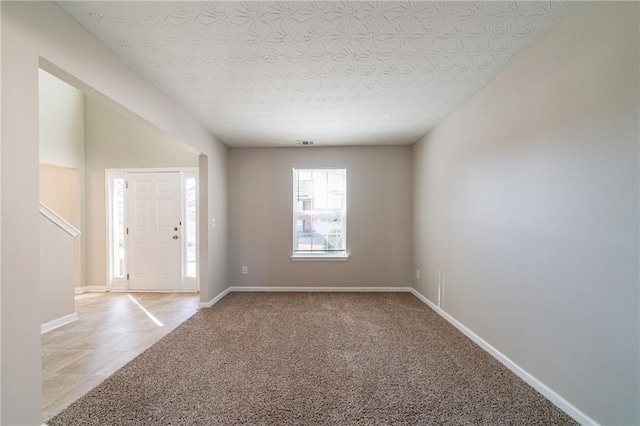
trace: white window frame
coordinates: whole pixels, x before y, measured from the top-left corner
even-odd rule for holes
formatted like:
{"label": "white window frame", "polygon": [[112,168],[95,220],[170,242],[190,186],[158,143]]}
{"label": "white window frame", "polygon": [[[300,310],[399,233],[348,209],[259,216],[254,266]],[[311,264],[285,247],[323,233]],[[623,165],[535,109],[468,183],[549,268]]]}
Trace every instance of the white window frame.
{"label": "white window frame", "polygon": [[[184,170],[180,172],[181,196],[181,219],[183,226],[181,227],[182,233],[181,237],[184,244],[181,244],[182,256],[181,269],[182,267],[182,289],[186,291],[199,291],[199,281],[200,249],[199,244],[200,240],[199,235],[199,177],[198,168],[189,170]],[[187,239],[185,233],[187,228],[186,219],[186,180],[193,177],[195,185],[195,208],[196,212],[195,223],[195,276],[187,276]]]}
{"label": "white window frame", "polygon": [[[133,168],[129,169],[105,169],[106,206],[107,232],[107,291],[129,291],[129,282],[126,277],[127,271],[127,252],[126,243],[127,239],[125,234],[125,254],[124,258],[125,268],[124,277],[114,277],[114,268],[113,249],[114,243],[112,230],[113,228],[113,218],[111,213],[113,208],[113,183],[115,179],[123,179],[127,182],[127,173],[148,173],[177,172],[180,176],[180,220],[185,226],[180,226],[181,254],[181,272],[180,289],[175,291],[192,292],[199,292],[200,257],[199,218],[199,173],[198,168]],[[186,238],[183,237],[186,226],[185,217],[186,205],[185,182],[187,178],[195,178],[196,192],[196,277],[186,277]],[[124,222],[125,230],[128,225],[125,200],[124,207]]]}
{"label": "white window frame", "polygon": [[[347,242],[347,188],[347,167],[331,167],[317,168],[292,168],[292,250],[291,261],[346,261],[349,257]],[[339,170],[343,172],[344,176],[344,181],[342,211],[342,218],[344,225],[343,239],[344,251],[339,253],[329,252],[305,253],[296,253],[296,234],[297,222],[296,218],[298,189],[297,184],[296,173],[301,171],[310,172],[318,171],[325,172],[330,170]]]}
{"label": "white window frame", "polygon": [[[107,234],[107,290],[124,290],[128,289],[128,281],[126,276],[127,264],[126,247],[124,258],[124,275],[121,277],[114,276],[114,266],[115,260],[113,256],[113,251],[115,243],[113,236],[113,229],[114,225],[112,212],[114,207],[114,180],[121,179],[126,182],[126,171],[120,170],[107,170],[105,174],[106,178],[106,204]],[[126,195],[123,201],[124,216],[125,220],[124,226],[126,230]],[[126,242],[126,234],[125,239]]]}

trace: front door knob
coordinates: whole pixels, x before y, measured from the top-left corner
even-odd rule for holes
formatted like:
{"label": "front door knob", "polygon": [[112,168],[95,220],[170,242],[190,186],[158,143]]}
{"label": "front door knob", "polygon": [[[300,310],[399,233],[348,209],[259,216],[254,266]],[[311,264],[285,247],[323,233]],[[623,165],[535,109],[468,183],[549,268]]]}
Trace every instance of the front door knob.
{"label": "front door knob", "polygon": [[172,238],[175,240],[179,239],[178,238],[178,235],[174,235]]}

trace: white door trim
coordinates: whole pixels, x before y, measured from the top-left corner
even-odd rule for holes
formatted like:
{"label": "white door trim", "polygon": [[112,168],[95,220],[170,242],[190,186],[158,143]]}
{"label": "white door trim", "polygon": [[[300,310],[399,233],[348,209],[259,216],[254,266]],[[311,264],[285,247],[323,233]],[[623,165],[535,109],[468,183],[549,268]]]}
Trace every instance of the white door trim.
{"label": "white door trim", "polygon": [[[107,291],[136,291],[129,289],[128,282],[126,278],[126,254],[125,258],[125,277],[114,277],[113,252],[113,218],[111,212],[113,205],[113,193],[112,182],[120,177],[126,181],[127,173],[179,173],[180,179],[180,212],[181,221],[185,224],[185,195],[184,186],[186,177],[194,177],[196,181],[196,216],[200,215],[199,207],[199,167],[176,167],[174,168],[139,168],[105,169],[105,198],[107,261]],[[176,292],[199,292],[199,266],[196,267],[196,277],[186,277],[185,259],[186,259],[184,239],[182,234],[180,238],[183,242],[180,249],[181,269],[180,289]],[[199,264],[199,232],[198,219],[196,219],[196,259]],[[124,212],[126,225],[126,202]],[[182,226],[181,233],[186,228]],[[126,237],[125,239],[125,251],[126,249]]]}

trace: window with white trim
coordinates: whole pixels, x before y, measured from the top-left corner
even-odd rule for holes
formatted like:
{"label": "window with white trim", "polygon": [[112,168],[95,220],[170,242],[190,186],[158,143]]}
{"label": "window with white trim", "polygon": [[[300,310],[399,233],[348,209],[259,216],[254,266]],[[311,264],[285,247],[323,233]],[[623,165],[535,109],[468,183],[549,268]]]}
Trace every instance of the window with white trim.
{"label": "window with white trim", "polygon": [[293,168],[293,257],[346,257],[346,215],[347,211],[346,192],[346,169],[297,169]]}

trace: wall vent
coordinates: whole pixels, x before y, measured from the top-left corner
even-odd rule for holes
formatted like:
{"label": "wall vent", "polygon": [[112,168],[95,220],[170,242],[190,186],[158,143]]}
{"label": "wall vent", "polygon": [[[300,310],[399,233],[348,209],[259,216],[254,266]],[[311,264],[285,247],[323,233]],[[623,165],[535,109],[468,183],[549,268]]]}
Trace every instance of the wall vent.
{"label": "wall vent", "polygon": [[312,140],[296,140],[296,144],[299,146],[310,146],[314,145],[314,141]]}

